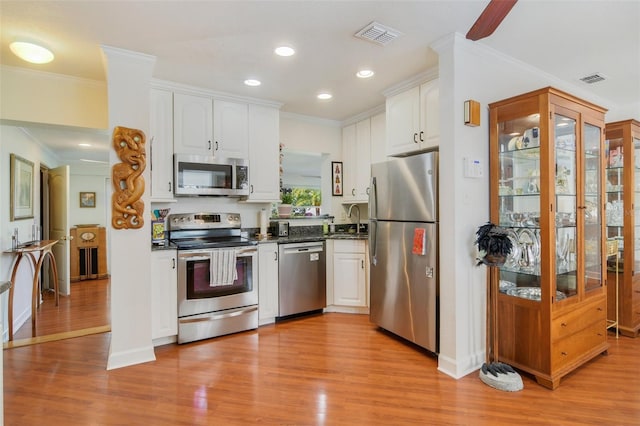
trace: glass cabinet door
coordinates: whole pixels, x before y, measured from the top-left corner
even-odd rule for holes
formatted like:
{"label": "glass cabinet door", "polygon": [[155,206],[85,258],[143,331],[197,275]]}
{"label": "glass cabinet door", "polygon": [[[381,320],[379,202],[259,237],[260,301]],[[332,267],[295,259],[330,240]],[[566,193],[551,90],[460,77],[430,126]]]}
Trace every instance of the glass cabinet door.
{"label": "glass cabinet door", "polygon": [[602,279],[603,275],[601,235],[602,225],[602,219],[599,214],[601,202],[600,178],[601,172],[601,140],[602,128],[585,123],[583,134],[583,150],[584,174],[583,178],[585,183],[583,203],[580,207],[584,222],[584,248],[582,252],[582,262],[585,266],[584,286],[586,291],[602,287]]}
{"label": "glass cabinet door", "polygon": [[507,230],[513,248],[504,265],[500,270],[499,292],[540,301],[541,248],[540,239],[540,152],[539,114],[499,123],[499,156],[498,161],[499,173],[498,192],[499,214],[499,225]]}
{"label": "glass cabinet door", "polygon": [[[605,184],[606,202],[605,208],[606,238],[609,240],[618,240],[619,259],[623,259],[624,245],[624,169],[623,165],[624,141],[620,132],[620,137],[613,137],[607,140],[607,149],[608,153],[606,165],[606,180]],[[612,257],[608,259],[608,271],[616,272],[616,259]]]}
{"label": "glass cabinet door", "polygon": [[576,270],[577,220],[577,189],[576,174],[577,166],[576,119],[556,114],[554,118],[554,129],[555,139],[554,143],[555,159],[555,192],[556,266],[556,294],[552,296],[554,300],[560,300],[577,294],[576,281]]}

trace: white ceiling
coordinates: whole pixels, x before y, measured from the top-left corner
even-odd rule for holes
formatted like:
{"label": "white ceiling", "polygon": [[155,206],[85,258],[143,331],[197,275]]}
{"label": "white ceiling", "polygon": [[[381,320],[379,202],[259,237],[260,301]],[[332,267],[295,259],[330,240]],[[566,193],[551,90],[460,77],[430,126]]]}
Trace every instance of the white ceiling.
{"label": "white ceiling", "polygon": [[[155,78],[229,93],[283,102],[283,111],[341,121],[383,104],[385,89],[437,65],[437,54],[428,47],[432,42],[454,32],[465,34],[486,6],[488,0],[423,1],[19,1],[1,1],[0,6],[1,41],[0,58],[1,64],[99,80],[105,79],[100,46],[107,45],[156,56]],[[585,89],[611,105],[626,106],[640,103],[640,0],[620,1],[547,1],[519,0],[493,36],[477,41]],[[8,48],[10,41],[22,37],[44,41],[55,52],[56,59],[47,65],[30,65],[14,56]],[[374,20],[402,32],[402,36],[384,46],[357,39],[352,35]],[[272,50],[279,44],[290,44],[298,53],[290,58],[277,57]],[[578,79],[594,72],[606,75],[608,80],[588,86]],[[377,74],[369,80],[356,79],[355,74],[360,67],[372,68]],[[252,88],[242,85],[247,77],[262,80],[262,86]],[[329,91],[335,96],[329,101],[318,101],[315,96],[321,91]],[[35,137],[47,137],[45,129],[29,129]],[[61,135],[66,144],[71,137]]]}

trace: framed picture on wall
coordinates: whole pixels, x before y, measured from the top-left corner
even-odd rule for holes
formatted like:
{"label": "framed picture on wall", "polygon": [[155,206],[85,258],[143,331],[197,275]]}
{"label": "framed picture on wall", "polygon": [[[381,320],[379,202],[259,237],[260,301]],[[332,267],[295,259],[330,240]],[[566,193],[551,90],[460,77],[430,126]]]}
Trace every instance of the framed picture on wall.
{"label": "framed picture on wall", "polygon": [[332,172],[331,177],[332,175],[332,196],[343,196],[343,162],[331,162]]}
{"label": "framed picture on wall", "polygon": [[79,195],[79,203],[81,208],[95,208],[96,204],[96,193],[94,192],[80,192]]}
{"label": "framed picture on wall", "polygon": [[34,163],[27,160],[14,154],[10,154],[10,221],[33,218],[34,217],[33,198],[34,172]]}

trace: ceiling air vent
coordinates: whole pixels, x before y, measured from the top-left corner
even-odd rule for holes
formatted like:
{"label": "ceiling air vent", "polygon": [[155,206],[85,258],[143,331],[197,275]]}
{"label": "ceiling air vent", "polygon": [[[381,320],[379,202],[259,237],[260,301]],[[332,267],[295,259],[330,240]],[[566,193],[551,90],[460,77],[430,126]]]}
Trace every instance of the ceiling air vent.
{"label": "ceiling air vent", "polygon": [[600,73],[593,73],[593,74],[580,78],[580,80],[588,84],[591,84],[596,83],[602,81],[606,79],[606,76]]}
{"label": "ceiling air vent", "polygon": [[402,34],[398,31],[391,28],[383,25],[374,21],[366,26],[355,34],[355,37],[370,41],[384,46]]}

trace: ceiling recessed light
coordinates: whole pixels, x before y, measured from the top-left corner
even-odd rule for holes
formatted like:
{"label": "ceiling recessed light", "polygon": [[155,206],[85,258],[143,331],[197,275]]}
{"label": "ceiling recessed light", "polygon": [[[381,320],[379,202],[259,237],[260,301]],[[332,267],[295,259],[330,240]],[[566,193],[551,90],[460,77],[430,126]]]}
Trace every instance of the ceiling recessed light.
{"label": "ceiling recessed light", "polygon": [[10,48],[12,52],[22,59],[28,62],[38,64],[44,64],[50,62],[54,59],[53,53],[48,49],[40,45],[23,41],[16,41],[10,44]]}
{"label": "ceiling recessed light", "polygon": [[327,100],[332,98],[332,95],[329,93],[321,93],[317,95],[317,98],[321,100]]}
{"label": "ceiling recessed light", "polygon": [[356,76],[360,78],[369,78],[373,76],[374,74],[375,73],[371,70],[367,69],[364,69],[357,72]]}
{"label": "ceiling recessed light", "polygon": [[257,86],[261,85],[261,82],[259,80],[253,79],[248,79],[244,81],[244,84],[248,86]]}
{"label": "ceiling recessed light", "polygon": [[88,143],[79,143],[78,145],[81,147],[89,147],[92,145]]}
{"label": "ceiling recessed light", "polygon": [[295,54],[295,50],[292,48],[288,46],[280,46],[275,49],[275,53],[280,56],[286,57],[291,56]]}

